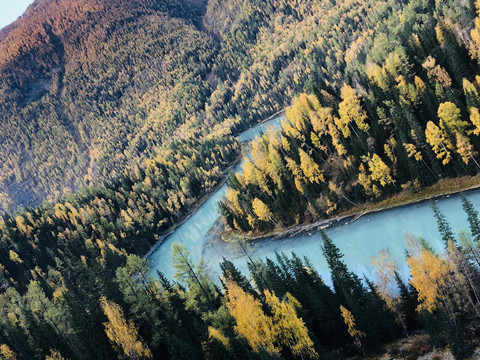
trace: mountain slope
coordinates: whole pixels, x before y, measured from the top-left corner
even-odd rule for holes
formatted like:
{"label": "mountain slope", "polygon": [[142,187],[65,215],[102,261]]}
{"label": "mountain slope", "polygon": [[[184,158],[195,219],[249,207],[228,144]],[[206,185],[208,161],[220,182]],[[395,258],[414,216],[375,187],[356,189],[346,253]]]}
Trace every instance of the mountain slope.
{"label": "mountain slope", "polygon": [[0,188],[3,192],[4,208],[9,199],[13,204],[29,204],[45,197],[57,196],[99,179],[115,178],[119,169],[127,164],[136,163],[147,154],[151,156],[155,148],[162,144],[164,138],[203,104],[205,96],[210,92],[209,85],[205,80],[209,63],[216,50],[216,44],[205,34],[199,32],[191,22],[180,17],[188,14],[178,2],[156,1],[105,1],[86,0],[82,1],[37,1],[29,8],[24,16],[11,27],[3,31],[0,43],[0,110],[1,114],[0,141]]}

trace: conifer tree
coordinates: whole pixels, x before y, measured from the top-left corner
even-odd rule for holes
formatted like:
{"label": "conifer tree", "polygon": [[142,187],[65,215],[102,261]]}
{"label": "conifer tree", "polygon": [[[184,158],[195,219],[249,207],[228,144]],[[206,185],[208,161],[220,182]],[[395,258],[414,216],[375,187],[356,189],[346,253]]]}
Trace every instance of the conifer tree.
{"label": "conifer tree", "polygon": [[322,249],[323,253],[331,272],[332,281],[335,292],[340,301],[341,302],[345,301],[346,297],[352,295],[356,297],[364,292],[360,281],[357,276],[349,271],[342,259],[344,255],[340,251],[336,245],[332,241],[322,230],[321,234],[323,242]]}
{"label": "conifer tree", "polygon": [[365,333],[357,329],[356,326],[355,319],[352,313],[346,308],[342,305],[340,305],[341,314],[348,329],[348,331],[350,335],[354,340],[355,345],[361,350],[364,357],[366,356],[365,352],[362,345],[362,338],[366,337]]}
{"label": "conifer tree", "polygon": [[204,267],[205,263],[201,260],[199,264],[195,265],[191,259],[188,249],[184,245],[174,242],[172,245],[172,266],[176,269],[175,278],[187,282],[191,287],[195,286],[199,288],[204,297],[204,300],[208,303],[210,307],[214,308],[214,294],[212,290],[212,285],[209,281]]}
{"label": "conifer tree", "polygon": [[223,258],[223,260],[220,264],[220,268],[222,272],[224,278],[235,283],[243,289],[246,292],[253,294],[255,294],[253,287],[249,280],[244,276],[230,260]]}
{"label": "conifer tree", "polygon": [[446,249],[448,246],[448,241],[451,240],[455,242],[456,242],[455,237],[452,230],[443,213],[438,209],[437,205],[433,202],[430,203],[430,204],[434,213],[434,216],[436,220],[438,228],[444,242]]}
{"label": "conifer tree", "polygon": [[467,215],[470,231],[474,240],[479,243],[480,237],[480,220],[478,216],[478,211],[474,207],[472,203],[465,195],[466,194],[461,194],[462,207]]}
{"label": "conifer tree", "polygon": [[294,356],[299,356],[303,358],[317,359],[318,355],[314,348],[313,340],[311,340],[304,322],[297,315],[297,311],[300,307],[299,302],[289,293],[286,294],[286,300],[280,301],[275,294],[265,289],[265,301],[272,311],[273,321],[276,333],[276,339],[282,346],[290,349]]}
{"label": "conifer tree", "polygon": [[411,331],[416,329],[420,326],[418,313],[416,310],[419,304],[418,301],[418,293],[414,287],[410,283],[406,283],[402,280],[397,272],[395,272],[395,278],[400,295],[400,299],[399,310],[403,319],[404,319],[406,325],[407,331]]}
{"label": "conifer tree", "polygon": [[102,308],[109,321],[104,323],[106,333],[108,337],[114,345],[119,347],[128,358],[137,360],[144,359],[148,359],[152,358],[152,354],[149,348],[139,340],[137,330],[132,322],[127,323],[124,317],[122,309],[116,304],[102,297],[101,302]]}
{"label": "conifer tree", "polygon": [[280,354],[280,349],[276,344],[275,331],[272,319],[265,314],[262,308],[262,304],[250,294],[246,293],[236,284],[232,281],[226,281],[228,301],[226,305],[236,322],[235,328],[236,332],[247,340],[252,349],[257,352],[262,348],[268,352],[274,354]]}

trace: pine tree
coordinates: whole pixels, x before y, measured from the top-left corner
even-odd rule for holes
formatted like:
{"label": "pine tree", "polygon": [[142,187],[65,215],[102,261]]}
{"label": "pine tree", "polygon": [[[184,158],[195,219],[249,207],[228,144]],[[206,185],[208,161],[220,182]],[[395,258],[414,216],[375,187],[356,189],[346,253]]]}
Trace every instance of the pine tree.
{"label": "pine tree", "polygon": [[190,291],[194,287],[198,287],[204,298],[203,300],[207,302],[211,308],[214,308],[214,296],[204,268],[204,263],[201,261],[196,267],[190,257],[190,253],[186,247],[176,242],[172,243],[172,265],[175,270],[176,268],[175,278],[183,281],[190,285]]}
{"label": "pine tree", "polygon": [[409,283],[405,284],[402,280],[397,272],[395,272],[395,278],[400,295],[400,303],[399,310],[401,313],[406,325],[407,331],[415,330],[420,326],[418,314],[416,310],[419,304],[418,299],[418,293],[414,287]]}
{"label": "pine tree", "polygon": [[342,261],[343,255],[328,236],[322,231],[321,232],[323,243],[322,249],[323,253],[331,272],[332,282],[337,296],[340,300],[340,302],[345,302],[346,297],[351,295],[355,297],[364,293],[364,291],[360,281],[357,276],[349,271],[345,263]]}
{"label": "pine tree", "polygon": [[220,264],[220,268],[222,272],[224,278],[228,281],[228,280],[232,281],[242,288],[244,291],[249,293],[253,295],[256,294],[251,283],[237,268],[230,260],[223,258],[223,260]]}

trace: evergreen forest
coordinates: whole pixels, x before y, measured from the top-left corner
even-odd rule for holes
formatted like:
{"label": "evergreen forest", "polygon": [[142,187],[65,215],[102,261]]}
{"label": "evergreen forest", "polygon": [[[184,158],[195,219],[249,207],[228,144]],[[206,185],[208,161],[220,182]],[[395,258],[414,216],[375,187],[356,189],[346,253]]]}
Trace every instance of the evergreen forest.
{"label": "evergreen forest", "polygon": [[[36,0],[20,19],[0,31],[0,359],[328,359],[365,358],[388,352],[393,357],[416,359],[434,348],[447,350],[458,360],[478,355],[480,324],[480,216],[466,196],[461,199],[469,227],[457,234],[433,202],[432,207],[445,248],[438,252],[425,239],[406,234],[406,261],[411,277],[403,278],[387,249],[371,262],[378,273],[373,280],[350,270],[336,244],[325,233],[313,257],[326,259],[331,276],[323,278],[307,258],[281,253],[270,259],[251,258],[248,243],[238,241],[248,260],[248,271],[240,271],[230,259],[223,259],[220,276],[215,275],[206,261],[193,262],[186,246],[174,242],[172,261],[175,278],[152,273],[144,254],[182,221],[227,177],[228,190],[220,205],[223,221],[236,238],[262,234],[333,216],[366,203],[382,201],[402,192],[418,193],[444,179],[475,178],[480,170],[480,2],[420,0],[307,0]],[[285,107],[287,116],[278,132],[269,131],[249,144],[239,144],[235,136]],[[241,174],[227,173],[246,147],[252,148]],[[404,338],[421,339],[409,349],[398,349],[391,345]]]}

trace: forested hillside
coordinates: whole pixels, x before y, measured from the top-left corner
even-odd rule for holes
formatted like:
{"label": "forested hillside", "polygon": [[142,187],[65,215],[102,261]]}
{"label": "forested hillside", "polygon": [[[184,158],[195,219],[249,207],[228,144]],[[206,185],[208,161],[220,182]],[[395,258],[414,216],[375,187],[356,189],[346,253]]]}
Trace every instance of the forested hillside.
{"label": "forested hillside", "polygon": [[458,360],[472,355],[479,331],[479,217],[471,202],[463,200],[471,231],[455,236],[441,212],[434,210],[445,245],[444,253],[436,253],[426,240],[409,237],[407,258],[411,279],[400,279],[386,252],[377,259],[380,281],[362,280],[348,269],[338,248],[324,235],[321,251],[331,270],[330,288],[306,259],[279,254],[275,260],[248,259],[250,274],[241,274],[227,258],[221,265],[222,278],[214,278],[206,263],[193,264],[185,247],[173,245],[175,279],[149,277],[149,263],[140,258],[167,231],[195,207],[199,199],[212,191],[241,151],[233,135],[293,102],[280,134],[266,135],[252,144],[252,156],[243,175],[231,175],[222,211],[230,227],[242,232],[261,232],[333,214],[365,200],[376,201],[404,189],[417,191],[441,178],[477,173],[480,128],[479,77],[480,22],[475,4],[463,1],[452,2],[375,0],[337,2],[278,0],[143,1],[131,0],[37,0],[20,20],[0,32],[0,336],[0,357],[7,359],[335,359],[373,354],[390,341],[420,331],[430,334],[430,341],[403,357],[417,358],[433,346],[448,348]]}
{"label": "forested hillside", "polygon": [[59,195],[100,180],[119,178],[127,165],[141,165],[146,156],[153,157],[168,135],[202,107],[209,86],[205,79],[217,46],[182,17],[181,4],[155,1],[86,1],[36,1],[16,24],[5,30],[0,45],[1,99],[2,124],[0,133],[1,159],[0,183],[3,196],[3,209],[10,201],[14,205]]}
{"label": "forested hillside", "polygon": [[[246,161],[243,173],[230,176],[229,188],[220,208],[230,228],[244,232],[263,232],[333,215],[366,202],[379,201],[401,191],[417,192],[443,178],[477,174],[480,169],[478,153],[480,149],[479,94],[480,86],[478,28],[478,17],[473,21],[471,10],[455,2],[450,5],[436,4],[435,12],[427,2],[411,1],[398,10],[379,4],[372,11],[364,4],[345,11],[336,20],[340,26],[320,26],[320,39],[307,46],[309,50],[320,55],[315,67],[324,71],[324,81],[309,95],[303,94],[295,99],[279,134],[266,134],[252,143],[252,158]],[[336,39],[348,39],[351,30],[354,41],[336,49],[329,49],[331,56],[322,56],[322,46],[336,45]],[[377,17],[379,9],[384,9],[383,21],[371,23]]]}
{"label": "forested hillside", "polygon": [[272,58],[271,34],[279,23],[301,26],[325,5],[312,4],[297,6],[296,2],[274,1],[233,1],[223,2],[110,0],[106,1],[84,0],[80,2],[44,0],[37,0],[20,20],[0,32],[1,111],[0,143],[0,209],[4,212],[22,205],[34,205],[45,199],[54,199],[87,185],[95,185],[124,176],[124,169],[145,167],[144,162],[170,146],[171,141],[200,136],[211,133],[222,135],[231,131],[238,132],[287,105],[295,94],[303,90],[312,90],[319,74],[305,72],[305,39],[295,39],[296,30],[286,31],[282,43],[283,52]]}

